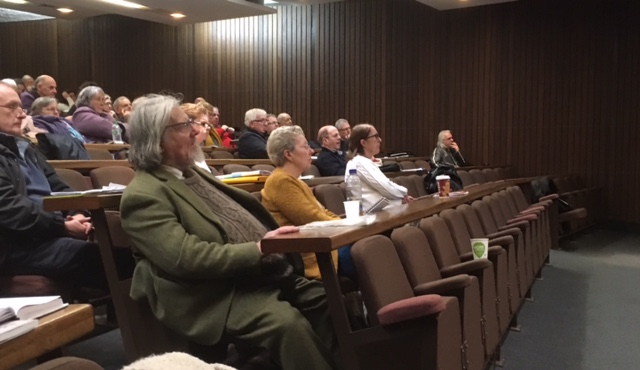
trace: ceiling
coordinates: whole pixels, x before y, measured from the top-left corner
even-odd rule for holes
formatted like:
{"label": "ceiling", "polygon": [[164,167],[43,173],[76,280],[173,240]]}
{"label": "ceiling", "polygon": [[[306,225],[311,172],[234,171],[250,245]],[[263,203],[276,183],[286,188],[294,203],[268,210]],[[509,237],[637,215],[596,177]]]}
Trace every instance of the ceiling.
{"label": "ceiling", "polygon": [[[269,0],[131,0],[147,7],[146,9],[133,9],[112,4],[102,0],[29,0],[24,4],[13,3],[17,0],[0,0],[0,22],[8,22],[52,18],[73,20],[108,14],[115,14],[172,25],[176,25],[272,14],[276,13],[275,5],[303,5],[336,2],[345,0],[279,0],[275,3]],[[444,10],[508,2],[517,0],[415,0],[438,10]],[[169,14],[175,12],[183,13],[186,17],[179,19],[172,18]],[[63,7],[73,9],[72,13],[63,14],[56,9]]]}
{"label": "ceiling", "polygon": [[518,0],[415,0],[424,4],[434,8],[438,10],[446,10],[478,6],[516,1]]}

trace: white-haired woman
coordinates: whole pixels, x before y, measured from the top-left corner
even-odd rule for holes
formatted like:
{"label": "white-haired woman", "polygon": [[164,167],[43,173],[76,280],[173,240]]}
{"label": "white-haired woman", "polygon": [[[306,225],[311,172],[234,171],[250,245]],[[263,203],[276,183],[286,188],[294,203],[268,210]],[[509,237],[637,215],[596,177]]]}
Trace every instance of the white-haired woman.
{"label": "white-haired woman", "polygon": [[122,132],[122,138],[126,143],[128,140],[128,125],[125,123],[117,122],[109,113],[105,105],[105,94],[101,88],[96,86],[87,86],[79,94],[76,103],[77,108],[73,114],[72,123],[75,129],[82,134],[89,143],[107,143],[112,141],[113,124],[119,125]]}
{"label": "white-haired woman", "polygon": [[[315,197],[308,186],[303,182],[299,178],[304,171],[310,168],[314,151],[309,146],[302,129],[298,126],[284,126],[278,128],[271,133],[267,142],[267,150],[270,158],[277,168],[268,178],[261,193],[262,197],[262,203],[273,216],[280,226],[292,225],[299,226],[315,221],[329,221],[341,218],[323,207]],[[331,252],[336,269],[340,265],[341,273],[350,277],[354,277],[353,269],[348,249],[341,249],[341,254],[336,251]],[[304,261],[306,277],[312,279],[320,279],[321,277],[315,253],[301,253]]]}

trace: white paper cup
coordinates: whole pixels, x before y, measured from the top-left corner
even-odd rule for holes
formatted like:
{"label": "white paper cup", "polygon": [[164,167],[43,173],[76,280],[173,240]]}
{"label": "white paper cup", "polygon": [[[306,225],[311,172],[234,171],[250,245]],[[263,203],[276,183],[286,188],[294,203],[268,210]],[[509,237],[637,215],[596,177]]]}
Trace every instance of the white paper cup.
{"label": "white paper cup", "polygon": [[488,248],[489,240],[486,238],[474,238],[472,239],[471,240],[471,247],[474,259],[487,258],[488,256]]}
{"label": "white paper cup", "polygon": [[360,201],[356,200],[352,201],[345,201],[344,204],[345,211],[346,217],[347,219],[351,219],[358,218],[360,215]]}

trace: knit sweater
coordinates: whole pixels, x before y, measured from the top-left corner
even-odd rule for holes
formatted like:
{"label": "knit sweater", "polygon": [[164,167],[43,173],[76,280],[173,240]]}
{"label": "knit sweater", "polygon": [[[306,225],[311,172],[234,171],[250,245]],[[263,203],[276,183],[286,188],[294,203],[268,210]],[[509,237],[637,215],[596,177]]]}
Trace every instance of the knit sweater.
{"label": "knit sweater", "polygon": [[[317,200],[310,189],[305,183],[284,171],[280,168],[276,168],[273,172],[267,179],[261,192],[263,206],[269,211],[280,226],[285,226],[289,225],[300,226],[315,221],[327,221],[339,219],[339,217],[322,206]],[[305,277],[313,279],[320,279],[320,273],[316,258],[314,253],[302,253],[305,269]],[[337,250],[333,250],[332,256],[335,268],[337,268]]]}

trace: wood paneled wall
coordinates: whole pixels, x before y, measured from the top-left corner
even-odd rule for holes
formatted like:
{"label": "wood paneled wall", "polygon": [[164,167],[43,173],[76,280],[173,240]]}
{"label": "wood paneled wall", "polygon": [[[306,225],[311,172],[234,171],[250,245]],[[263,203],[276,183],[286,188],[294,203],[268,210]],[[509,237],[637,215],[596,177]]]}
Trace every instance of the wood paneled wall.
{"label": "wood paneled wall", "polygon": [[408,150],[420,155],[430,155],[439,129],[451,128],[467,159],[473,163],[514,164],[522,175],[580,173],[592,185],[603,186],[608,218],[640,225],[639,193],[640,119],[640,2],[633,0],[524,0],[496,5],[439,12],[412,0],[350,0],[321,5],[279,7],[276,15],[173,27],[110,15],[76,22],[48,21],[0,24],[0,77],[51,73],[62,88],[76,86],[85,80],[97,80],[113,97],[123,94],[134,96],[167,88],[182,92],[189,101],[200,95],[220,107],[223,123],[241,126],[245,110],[258,106],[275,113],[287,111],[312,139],[320,126],[342,117],[353,123],[372,122],[383,135],[385,151]]}

